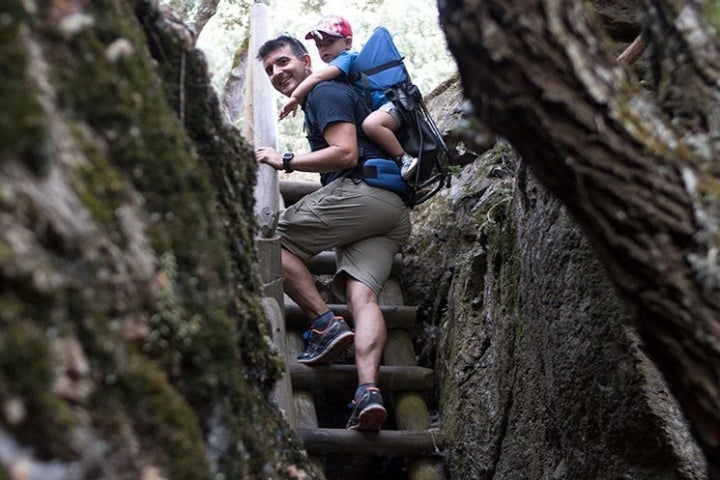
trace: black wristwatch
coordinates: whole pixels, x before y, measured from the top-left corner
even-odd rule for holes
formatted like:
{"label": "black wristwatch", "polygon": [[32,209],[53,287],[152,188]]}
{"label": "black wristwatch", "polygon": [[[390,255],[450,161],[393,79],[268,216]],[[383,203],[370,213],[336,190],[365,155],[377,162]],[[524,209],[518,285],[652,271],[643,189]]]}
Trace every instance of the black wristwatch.
{"label": "black wristwatch", "polygon": [[291,160],[294,158],[294,153],[290,152],[288,152],[283,154],[282,158],[283,168],[286,173],[291,173],[294,171],[290,165]]}

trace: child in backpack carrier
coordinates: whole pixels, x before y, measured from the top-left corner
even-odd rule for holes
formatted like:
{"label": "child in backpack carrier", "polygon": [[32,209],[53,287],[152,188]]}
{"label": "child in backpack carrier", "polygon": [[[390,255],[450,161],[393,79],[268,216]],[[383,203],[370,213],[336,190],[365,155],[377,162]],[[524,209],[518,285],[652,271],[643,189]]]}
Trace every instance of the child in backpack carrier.
{"label": "child in backpack carrier", "polygon": [[[314,72],[296,87],[287,103],[280,109],[279,118],[281,119],[294,112],[314,86],[322,81],[334,79],[342,75],[349,75],[358,52],[352,50],[352,30],[350,24],[345,18],[335,15],[331,15],[322,19],[311,31],[306,34],[305,39],[314,39],[321,59],[329,65],[325,68]],[[370,113],[363,122],[362,127],[367,137],[399,162],[403,179],[408,182],[412,180],[418,165],[418,160],[405,152],[394,133],[402,125],[402,117],[396,106],[388,100],[376,110]]]}

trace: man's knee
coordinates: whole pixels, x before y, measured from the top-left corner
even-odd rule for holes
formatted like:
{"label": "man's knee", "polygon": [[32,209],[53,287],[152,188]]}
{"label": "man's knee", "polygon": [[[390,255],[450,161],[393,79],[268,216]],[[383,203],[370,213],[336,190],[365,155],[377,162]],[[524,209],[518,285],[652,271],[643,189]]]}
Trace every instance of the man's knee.
{"label": "man's knee", "polygon": [[369,305],[378,305],[378,298],[376,293],[369,287],[363,283],[353,278],[348,278],[346,284],[346,290],[348,303],[348,307],[351,312],[354,310],[360,309]]}

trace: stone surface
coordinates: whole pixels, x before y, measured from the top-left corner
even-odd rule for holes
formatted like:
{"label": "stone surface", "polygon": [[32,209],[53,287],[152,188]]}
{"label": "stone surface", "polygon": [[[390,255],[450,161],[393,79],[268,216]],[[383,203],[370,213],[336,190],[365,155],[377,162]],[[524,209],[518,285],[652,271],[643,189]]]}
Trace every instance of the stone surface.
{"label": "stone surface", "polygon": [[537,183],[510,146],[500,141],[453,176],[452,186],[413,211],[413,237],[405,249],[403,286],[407,297],[422,306],[422,331],[417,338],[421,364],[436,367],[441,431],[448,440],[446,465],[451,479],[530,478],[575,479],[581,478],[704,479],[704,466],[676,404],[653,365],[645,357],[627,313],[586,239],[558,203]]}

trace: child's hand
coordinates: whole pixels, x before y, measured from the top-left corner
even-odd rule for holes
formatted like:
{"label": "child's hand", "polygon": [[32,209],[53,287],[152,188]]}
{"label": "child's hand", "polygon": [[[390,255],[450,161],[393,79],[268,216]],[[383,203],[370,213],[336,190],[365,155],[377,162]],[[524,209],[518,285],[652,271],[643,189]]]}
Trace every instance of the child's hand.
{"label": "child's hand", "polygon": [[295,116],[297,107],[299,102],[296,98],[291,96],[287,103],[280,109],[279,115],[278,119],[281,120],[286,117],[292,112],[293,117]]}

